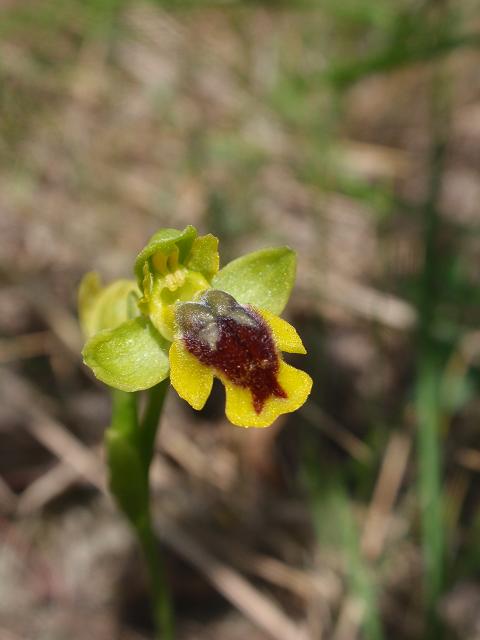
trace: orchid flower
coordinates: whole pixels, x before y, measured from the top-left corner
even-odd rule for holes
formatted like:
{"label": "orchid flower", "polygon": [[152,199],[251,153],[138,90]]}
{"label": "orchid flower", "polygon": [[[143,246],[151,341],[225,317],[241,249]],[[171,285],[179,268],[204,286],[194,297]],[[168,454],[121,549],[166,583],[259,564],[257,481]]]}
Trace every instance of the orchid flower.
{"label": "orchid flower", "polygon": [[226,417],[237,426],[268,427],[279,415],[294,411],[304,404],[313,384],[310,376],[283,361],[281,352],[305,354],[305,349],[295,329],[279,316],[287,303],[295,278],[296,256],[288,247],[265,249],[238,258],[219,270],[218,240],[212,235],[198,236],[194,227],[188,226],[182,231],[164,228],[154,235],[135,261],[136,281],[120,280],[103,288],[96,273],[87,274],[81,284],[79,296],[80,319],[87,339],[83,352],[84,361],[98,378],[111,387],[130,392],[148,389],[170,376],[170,382],[180,396],[196,409],[201,409],[209,396],[215,376],[223,383],[226,393]]}

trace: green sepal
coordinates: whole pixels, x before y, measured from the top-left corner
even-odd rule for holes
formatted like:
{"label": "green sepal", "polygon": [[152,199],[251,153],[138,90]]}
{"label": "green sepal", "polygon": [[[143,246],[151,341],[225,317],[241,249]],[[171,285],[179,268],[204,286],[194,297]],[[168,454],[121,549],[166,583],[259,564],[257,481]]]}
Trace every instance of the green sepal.
{"label": "green sepal", "polygon": [[123,279],[116,281],[103,288],[99,275],[95,272],[90,272],[85,275],[80,284],[78,295],[78,306],[80,323],[85,337],[89,338],[101,331],[115,328],[127,320],[132,319],[140,313],[136,303],[140,293],[135,281]]}
{"label": "green sepal", "polygon": [[279,247],[260,250],[234,260],[221,269],[214,277],[212,281],[212,286],[232,295],[240,304],[250,304],[267,310],[277,315],[281,314],[287,303],[294,283],[296,271],[296,255],[289,247]]}
{"label": "green sepal", "polygon": [[182,231],[168,228],[162,229],[153,235],[144,249],[138,255],[135,261],[134,271],[138,282],[141,287],[144,277],[144,264],[157,252],[162,253],[167,256],[177,247],[179,251],[179,262],[183,263],[188,255],[194,241],[197,236],[197,231],[193,226],[189,225]]}
{"label": "green sepal", "polygon": [[143,317],[139,317],[124,323],[114,329],[100,332],[88,340],[82,352],[85,364],[91,368],[96,377],[109,386],[125,391],[131,392],[150,388],[166,378],[169,373],[169,364],[168,355],[169,343],[158,333],[149,320]]}
{"label": "green sepal", "polygon": [[122,433],[110,428],[106,434],[106,441],[109,475],[109,483],[111,491],[122,510],[133,524],[137,524],[143,518],[148,506],[148,492],[146,484],[146,477],[145,468],[138,449],[135,444]]}

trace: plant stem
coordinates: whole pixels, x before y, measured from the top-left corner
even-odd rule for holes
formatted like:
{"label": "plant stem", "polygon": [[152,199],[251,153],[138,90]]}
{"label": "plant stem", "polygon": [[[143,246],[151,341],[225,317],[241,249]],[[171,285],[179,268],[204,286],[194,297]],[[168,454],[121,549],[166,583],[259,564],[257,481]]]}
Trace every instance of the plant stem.
{"label": "plant stem", "polygon": [[174,636],[174,623],[173,610],[168,582],[167,581],[164,563],[159,551],[158,544],[152,524],[151,514],[149,513],[147,518],[136,526],[136,531],[147,565],[150,579],[152,606],[152,611],[156,629],[159,638],[163,640],[173,640]]}
{"label": "plant stem", "polygon": [[419,317],[419,342],[418,373],[416,389],[416,411],[418,423],[417,445],[423,556],[425,565],[424,587],[427,628],[427,637],[438,639],[440,631],[436,611],[444,580],[445,556],[444,524],[442,499],[441,426],[441,412],[439,390],[442,363],[440,359],[435,327],[435,314],[439,296],[440,270],[441,266],[438,242],[441,221],[438,210],[438,199],[440,191],[446,144],[447,105],[444,79],[437,68],[432,81],[431,108],[432,138],[430,162],[430,175],[429,192],[424,208],[424,264],[420,282]]}
{"label": "plant stem", "polygon": [[[166,576],[164,564],[160,554],[152,522],[150,499],[147,517],[138,528],[138,534],[147,563],[151,582],[153,614],[157,631],[162,630],[162,640],[170,640],[174,638],[174,619],[170,592]],[[154,452],[155,439],[159,426],[159,422],[169,384],[168,379],[149,390],[149,398],[139,431],[139,447],[144,463],[147,479],[147,485],[149,488],[149,471]]]}
{"label": "plant stem", "polygon": [[154,444],[168,386],[168,379],[149,390],[149,397],[143,420],[139,423],[136,393],[129,393],[113,390],[112,421],[106,437],[110,477],[110,488],[120,508],[128,519],[136,535],[144,556],[150,577],[153,615],[158,638],[165,640],[174,640],[174,621],[172,605],[163,563],[154,531],[151,507],[149,472],[154,451]]}
{"label": "plant stem", "polygon": [[155,440],[159,426],[159,422],[169,385],[168,379],[149,390],[148,396],[148,400],[144,415],[141,422],[139,433],[139,445],[147,470],[149,470],[154,451]]}
{"label": "plant stem", "polygon": [[441,480],[440,429],[441,418],[438,404],[439,380],[438,366],[433,353],[424,352],[420,363],[416,402],[418,425],[417,445],[418,449],[419,481],[419,491],[422,531],[422,543],[425,568],[424,581],[425,602],[428,624],[435,626],[435,608],[443,586],[444,554],[443,514]]}
{"label": "plant stem", "polygon": [[112,414],[110,430],[120,433],[126,437],[132,435],[138,429],[137,406],[137,395],[134,393],[128,393],[114,389],[112,391]]}

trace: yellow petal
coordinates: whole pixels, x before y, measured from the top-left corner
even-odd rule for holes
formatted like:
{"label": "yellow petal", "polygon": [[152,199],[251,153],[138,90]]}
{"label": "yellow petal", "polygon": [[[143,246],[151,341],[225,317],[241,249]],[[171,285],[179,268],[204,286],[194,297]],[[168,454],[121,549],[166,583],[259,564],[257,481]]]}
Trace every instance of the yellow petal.
{"label": "yellow petal", "polygon": [[213,382],[213,375],[210,369],[189,353],[185,347],[179,342],[175,341],[171,345],[169,353],[170,365],[170,377],[171,383],[179,395],[190,404],[193,408],[198,410],[202,408],[210,394]]}
{"label": "yellow petal", "polygon": [[228,419],[237,426],[250,427],[265,427],[271,425],[279,415],[297,410],[304,404],[311,390],[312,380],[308,374],[281,361],[278,376],[278,382],[287,394],[287,398],[270,397],[259,414],[254,410],[252,395],[249,389],[235,385],[225,378],[221,378],[226,390],[226,414]]}
{"label": "yellow petal", "polygon": [[256,309],[256,310],[268,324],[273,334],[273,336],[278,348],[282,351],[290,353],[306,354],[306,351],[301,339],[294,327],[281,318],[263,309]]}

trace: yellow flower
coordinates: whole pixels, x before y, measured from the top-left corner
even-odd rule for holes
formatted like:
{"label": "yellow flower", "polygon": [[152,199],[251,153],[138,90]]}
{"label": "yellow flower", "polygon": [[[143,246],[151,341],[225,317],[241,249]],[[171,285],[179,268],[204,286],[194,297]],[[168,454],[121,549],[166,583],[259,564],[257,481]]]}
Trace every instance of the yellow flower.
{"label": "yellow flower", "polygon": [[281,356],[281,352],[305,354],[305,349],[295,329],[288,323],[270,312],[248,305],[239,305],[231,295],[215,289],[210,289],[201,294],[197,301],[177,304],[175,312],[175,334],[169,353],[171,383],[179,395],[195,409],[201,409],[210,394],[214,377],[218,377],[226,389],[226,416],[233,424],[246,427],[267,427],[280,415],[294,411],[304,404],[312,388],[312,380],[308,374],[285,363]]}

